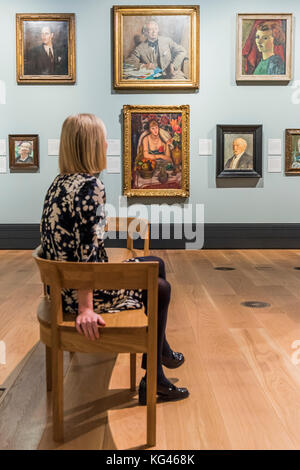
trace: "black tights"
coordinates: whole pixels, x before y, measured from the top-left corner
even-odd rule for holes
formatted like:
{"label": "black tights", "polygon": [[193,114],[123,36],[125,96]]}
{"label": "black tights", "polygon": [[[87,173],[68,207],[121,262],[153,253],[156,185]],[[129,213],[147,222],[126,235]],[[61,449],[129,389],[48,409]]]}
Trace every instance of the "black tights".
{"label": "black tights", "polygon": [[[157,380],[159,384],[167,380],[165,377],[162,366],[162,356],[168,356],[172,351],[166,339],[165,331],[166,327],[168,310],[169,303],[170,301],[171,287],[169,283],[166,279],[165,267],[164,262],[161,258],[153,256],[146,256],[142,257],[137,257],[138,260],[147,262],[148,261],[159,261],[158,294],[158,317],[157,330],[158,334],[157,351]],[[145,308],[145,312],[147,315],[147,290],[142,290],[142,300]],[[147,355],[143,353],[142,362],[142,368],[146,370],[147,360]]]}

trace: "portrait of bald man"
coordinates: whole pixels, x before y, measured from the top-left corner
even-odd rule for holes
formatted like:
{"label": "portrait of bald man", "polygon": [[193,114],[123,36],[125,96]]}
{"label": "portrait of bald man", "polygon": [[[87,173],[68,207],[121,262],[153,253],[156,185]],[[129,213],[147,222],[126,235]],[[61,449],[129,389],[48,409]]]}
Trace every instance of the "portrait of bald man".
{"label": "portrait of bald man", "polygon": [[68,26],[66,22],[60,21],[46,22],[41,21],[37,22],[25,21],[24,40],[25,48],[24,75],[68,75]]}
{"label": "portrait of bald man", "polygon": [[238,137],[233,140],[232,147],[232,152],[233,154],[225,163],[224,169],[231,170],[239,169],[240,170],[244,170],[253,169],[253,155],[247,152],[248,143],[244,138]]}

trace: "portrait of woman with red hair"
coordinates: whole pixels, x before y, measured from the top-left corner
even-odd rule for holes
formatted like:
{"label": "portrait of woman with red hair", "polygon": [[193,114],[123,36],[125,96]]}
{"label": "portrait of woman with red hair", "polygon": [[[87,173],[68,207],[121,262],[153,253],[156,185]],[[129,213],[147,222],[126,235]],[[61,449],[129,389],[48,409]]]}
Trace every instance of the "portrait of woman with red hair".
{"label": "portrait of woman with red hair", "polygon": [[263,75],[279,75],[285,73],[285,24],[284,20],[270,21],[259,20],[254,22],[252,29],[243,49],[244,65],[244,70],[246,74]]}
{"label": "portrait of woman with red hair", "polygon": [[282,14],[278,15],[266,14],[238,14],[238,22],[237,39],[238,43],[237,54],[237,72],[236,77],[237,81],[242,80],[250,81],[265,80],[287,81],[291,79],[292,69],[292,14]]}

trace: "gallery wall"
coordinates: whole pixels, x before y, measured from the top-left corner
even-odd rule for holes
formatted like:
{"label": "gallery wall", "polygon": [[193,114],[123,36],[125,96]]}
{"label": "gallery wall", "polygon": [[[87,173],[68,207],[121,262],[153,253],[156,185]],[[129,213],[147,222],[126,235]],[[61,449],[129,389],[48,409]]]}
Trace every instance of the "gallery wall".
{"label": "gallery wall", "polygon": [[[284,132],[286,128],[300,128],[300,2],[296,0],[253,0],[202,0],[200,4],[200,90],[194,93],[115,92],[112,87],[112,43],[111,8],[113,4],[126,5],[141,5],[141,1],[73,0],[0,0],[0,79],[6,90],[6,103],[0,105],[0,139],[8,139],[8,134],[40,134],[40,170],[36,173],[10,173],[0,174],[0,224],[26,224],[39,222],[45,193],[58,171],[58,156],[48,156],[48,139],[58,139],[62,122],[68,115],[81,112],[90,112],[99,115],[106,123],[109,139],[122,139],[121,111],[124,104],[190,105],[190,197],[184,201],[165,199],[136,198],[132,203],[159,204],[176,202],[182,203],[204,204],[206,223],[298,223],[300,218],[297,204],[300,194],[300,176],[284,176]],[[16,62],[15,13],[76,13],[76,46],[77,80],[75,85],[16,85]],[[287,86],[237,86],[235,80],[236,17],[237,13],[294,13],[293,80]],[[215,171],[216,163],[216,124],[263,124],[263,178],[252,188],[249,183],[234,180],[223,187],[216,183]],[[282,139],[282,173],[267,173],[267,145],[268,139]],[[108,174],[104,171],[101,177],[106,186],[108,202],[117,205],[119,196],[122,192],[122,174]],[[198,156],[198,138],[213,140],[213,154],[208,156]],[[165,0],[161,2],[152,0],[143,4],[187,5],[195,3],[188,0]]]}

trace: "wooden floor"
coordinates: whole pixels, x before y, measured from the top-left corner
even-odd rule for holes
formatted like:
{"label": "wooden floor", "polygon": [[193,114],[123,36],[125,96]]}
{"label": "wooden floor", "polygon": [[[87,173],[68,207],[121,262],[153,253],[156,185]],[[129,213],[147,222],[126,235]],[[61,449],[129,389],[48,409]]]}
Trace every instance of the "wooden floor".
{"label": "wooden floor", "polygon": [[[300,265],[300,250],[228,250],[192,251],[170,250],[151,252],[165,260],[168,279],[173,287],[167,331],[168,340],[172,347],[186,355],[186,363],[177,370],[166,370],[166,375],[177,385],[187,386],[191,392],[188,399],[173,403],[158,403],[157,408],[157,449],[300,449],[300,272],[292,268]],[[136,393],[129,392],[129,355],[90,355],[76,354],[71,358],[65,352],[65,412],[66,438],[64,444],[57,445],[51,439],[51,393],[45,393],[44,348],[38,341],[38,325],[34,315],[42,291],[38,276],[29,251],[0,251],[0,339],[6,342],[7,364],[0,366],[0,387],[7,388],[0,397],[0,449],[126,449],[143,448],[146,440],[145,408],[138,405]],[[246,301],[260,301],[271,304],[265,308],[248,308],[240,304]],[[236,268],[230,272],[213,270],[217,266]],[[138,382],[142,372],[138,366]]]}

